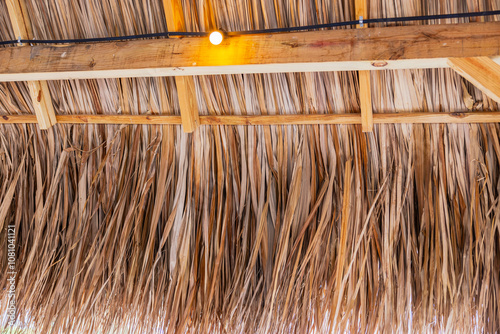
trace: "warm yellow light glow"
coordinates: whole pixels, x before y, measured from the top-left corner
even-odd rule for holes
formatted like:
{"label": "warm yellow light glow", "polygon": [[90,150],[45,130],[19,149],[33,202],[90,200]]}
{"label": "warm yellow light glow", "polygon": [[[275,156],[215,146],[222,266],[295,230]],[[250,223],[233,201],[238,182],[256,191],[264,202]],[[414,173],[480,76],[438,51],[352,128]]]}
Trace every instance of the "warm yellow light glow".
{"label": "warm yellow light glow", "polygon": [[222,42],[223,38],[223,37],[222,33],[218,31],[215,31],[211,33],[209,37],[210,42],[214,45],[218,45]]}

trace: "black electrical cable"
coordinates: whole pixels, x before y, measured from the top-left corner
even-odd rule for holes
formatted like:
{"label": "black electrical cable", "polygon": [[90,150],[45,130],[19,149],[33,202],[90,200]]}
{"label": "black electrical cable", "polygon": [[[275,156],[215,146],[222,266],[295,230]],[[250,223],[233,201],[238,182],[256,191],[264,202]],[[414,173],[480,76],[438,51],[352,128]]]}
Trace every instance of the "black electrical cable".
{"label": "black electrical cable", "polygon": [[[495,11],[489,11],[466,13],[444,14],[422,16],[400,17],[387,18],[367,19],[362,20],[362,24],[377,23],[407,22],[414,21],[421,21],[441,19],[466,18],[486,16],[500,15],[500,9]],[[314,30],[328,28],[348,26],[352,26],[360,24],[360,20],[353,20],[351,21],[337,22],[333,23],[312,25],[304,26],[283,28],[265,29],[260,30],[244,31],[229,33],[229,35],[258,34],[269,33],[289,32],[307,30]]]}
{"label": "black electrical cable", "polygon": [[[481,17],[497,15],[500,15],[500,9],[493,11],[489,11],[462,13],[402,17],[383,18],[356,20],[323,24],[310,25],[294,27],[276,28],[230,32],[226,34],[230,36],[271,33],[292,32],[308,30],[314,30],[337,27],[352,26],[360,24],[403,22],[461,18]],[[114,37],[90,38],[73,39],[51,40],[32,40],[20,39],[16,40],[0,41],[0,45],[6,45],[22,43],[33,44],[64,44],[120,41],[146,38],[171,37],[179,36],[182,37],[204,37],[209,35],[209,32],[165,32],[161,33],[155,33],[134,35]]]}
{"label": "black electrical cable", "polygon": [[37,39],[29,40],[24,39],[5,41],[1,41],[0,44],[1,45],[22,43],[37,44],[59,44],[82,43],[107,42],[129,40],[147,38],[168,37],[172,36],[193,37],[199,37],[208,36],[210,33],[202,32],[166,32],[162,33],[155,33],[134,35],[113,37],[90,38],[74,39],[48,40],[35,40]]}

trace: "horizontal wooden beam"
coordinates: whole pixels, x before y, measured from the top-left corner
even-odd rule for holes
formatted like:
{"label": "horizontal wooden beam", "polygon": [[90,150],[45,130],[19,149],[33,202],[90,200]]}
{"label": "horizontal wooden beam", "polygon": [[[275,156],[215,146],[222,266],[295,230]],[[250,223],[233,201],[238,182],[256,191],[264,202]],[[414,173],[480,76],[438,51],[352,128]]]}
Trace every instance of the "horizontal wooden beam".
{"label": "horizontal wooden beam", "polygon": [[[235,115],[220,115],[200,116],[200,125],[307,125],[330,124],[362,124],[361,113],[349,113],[347,114],[266,115],[241,116]],[[375,124],[386,124],[391,123],[395,124],[410,123],[430,124],[435,123],[500,123],[500,112],[441,112],[437,113],[427,112],[418,112],[416,113],[379,113],[373,114],[373,120]],[[134,124],[143,125],[181,125],[182,121],[180,116],[138,115],[57,115],[57,122],[63,124],[123,124],[130,125]],[[1,115],[0,124],[38,123],[35,115]]]}
{"label": "horizontal wooden beam", "polygon": [[492,99],[498,103],[500,103],[500,66],[487,57],[476,57],[474,58],[450,58],[449,61],[451,67],[459,74],[477,87]]}
{"label": "horizontal wooden beam", "polygon": [[354,29],[345,29],[287,33],[232,36],[227,38],[218,46],[211,45],[207,37],[195,37],[63,45],[37,45],[30,47],[9,47],[0,49],[0,81],[56,80],[71,79],[203,75],[214,74],[334,71],[449,67],[447,61],[448,57],[468,57],[487,56],[500,63],[500,22],[487,22],[446,25],[428,25]]}

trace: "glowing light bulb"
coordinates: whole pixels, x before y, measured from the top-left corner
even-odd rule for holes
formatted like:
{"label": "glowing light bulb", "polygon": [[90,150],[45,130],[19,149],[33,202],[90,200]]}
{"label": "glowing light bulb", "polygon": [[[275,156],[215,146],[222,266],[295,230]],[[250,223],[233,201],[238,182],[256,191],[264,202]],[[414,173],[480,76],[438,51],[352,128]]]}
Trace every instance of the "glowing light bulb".
{"label": "glowing light bulb", "polygon": [[223,38],[223,36],[221,32],[219,31],[215,31],[211,33],[209,37],[210,42],[214,45],[218,45],[222,42]]}

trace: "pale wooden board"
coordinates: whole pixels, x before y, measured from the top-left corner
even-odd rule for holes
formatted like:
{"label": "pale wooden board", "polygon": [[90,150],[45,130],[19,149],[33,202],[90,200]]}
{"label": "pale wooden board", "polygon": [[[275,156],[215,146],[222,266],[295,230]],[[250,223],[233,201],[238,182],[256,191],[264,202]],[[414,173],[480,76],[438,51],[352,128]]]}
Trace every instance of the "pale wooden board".
{"label": "pale wooden board", "polygon": [[[182,121],[183,129],[186,132],[193,132],[199,125],[199,110],[196,95],[195,85],[193,77],[184,76],[175,78],[179,104]],[[169,31],[185,31],[186,29],[181,2],[180,0],[163,0],[163,3],[167,25]],[[184,75],[181,72],[180,75]]]}
{"label": "pale wooden board", "polygon": [[[47,129],[56,123],[56,119],[51,97],[47,82],[43,81],[34,81],[32,77],[28,84],[33,106],[39,125],[41,129]],[[30,20],[27,15],[25,0],[8,0],[6,2],[10,20],[15,36],[22,39],[33,39],[33,34]],[[26,45],[21,48],[29,50],[29,46]]]}
{"label": "pale wooden board", "polygon": [[[360,106],[362,121],[362,132],[369,132],[373,131],[373,118],[371,86],[370,75],[370,71],[358,71],[359,86],[359,90]],[[365,21],[368,17],[368,7],[367,0],[355,0],[355,6],[356,18],[359,19],[362,17]],[[366,24],[362,27],[358,24],[357,28],[366,28]]]}
{"label": "pale wooden board", "polygon": [[372,99],[371,90],[370,75],[370,71],[359,71],[359,85],[360,103],[360,107],[362,119],[362,132],[371,132],[373,129],[373,122]]}
{"label": "pale wooden board", "polygon": [[500,103],[500,65],[487,57],[475,57],[473,58],[450,58],[449,61],[450,66],[458,73],[477,87],[489,97],[499,103]]}
{"label": "pale wooden board", "polygon": [[28,85],[33,103],[33,107],[40,127],[42,129],[47,129],[54,125],[57,121],[54,109],[50,98],[50,94],[47,83],[46,81],[29,81]]}

